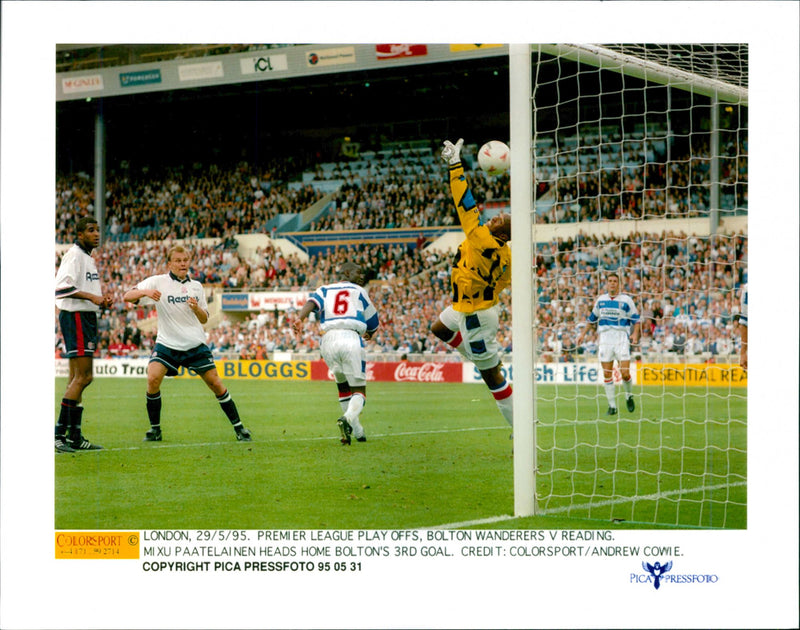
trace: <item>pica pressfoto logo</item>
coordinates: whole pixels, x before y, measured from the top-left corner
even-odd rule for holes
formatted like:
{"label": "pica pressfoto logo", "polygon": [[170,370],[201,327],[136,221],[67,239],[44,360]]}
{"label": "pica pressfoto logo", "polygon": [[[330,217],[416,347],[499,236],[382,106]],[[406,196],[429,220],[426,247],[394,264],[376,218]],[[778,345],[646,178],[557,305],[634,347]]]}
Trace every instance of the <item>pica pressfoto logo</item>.
{"label": "pica pressfoto logo", "polygon": [[642,573],[630,573],[630,583],[645,584],[652,583],[653,587],[657,590],[664,584],[675,585],[694,584],[698,585],[703,584],[709,585],[718,583],[720,578],[718,574],[712,573],[679,573],[673,570],[673,561],[662,562],[658,561],[652,563],[642,561],[641,566],[644,572]]}
{"label": "pica pressfoto logo", "polygon": [[660,586],[661,576],[672,569],[673,563],[670,561],[663,565],[657,561],[653,564],[642,562],[643,569],[648,573],[653,576],[653,584],[655,589],[659,589]]}

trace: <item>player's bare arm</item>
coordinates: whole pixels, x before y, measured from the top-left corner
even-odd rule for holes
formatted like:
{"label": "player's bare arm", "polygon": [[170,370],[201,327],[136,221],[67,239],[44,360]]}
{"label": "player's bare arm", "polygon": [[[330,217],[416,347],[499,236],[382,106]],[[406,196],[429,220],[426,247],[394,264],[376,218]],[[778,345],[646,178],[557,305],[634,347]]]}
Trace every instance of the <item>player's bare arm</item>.
{"label": "player's bare arm", "polygon": [[136,304],[142,297],[148,297],[157,302],[160,300],[161,294],[157,289],[142,289],[134,288],[129,290],[123,295],[123,300],[129,302]]}
{"label": "player's bare arm", "polygon": [[111,295],[99,295],[90,293],[83,291],[78,291],[69,295],[69,297],[75,299],[82,299],[90,301],[97,306],[106,307],[110,307],[113,301]]}
{"label": "player's bare arm", "polygon": [[188,297],[187,304],[193,312],[201,324],[205,324],[208,320],[208,313],[203,309],[199,306],[197,299],[193,297]]}
{"label": "player's bare arm", "polygon": [[638,345],[641,333],[641,326],[640,322],[636,322],[638,323],[634,324],[630,339],[631,344]]}
{"label": "player's bare arm", "polygon": [[744,370],[748,370],[748,326],[743,324],[739,324],[738,328],[739,328],[741,342],[740,359],[740,365]]}
{"label": "player's bare arm", "polygon": [[587,323],[582,330],[577,339],[574,346],[578,347],[581,345],[585,336],[591,329],[595,328],[595,325],[591,323]]}
{"label": "player's bare arm", "polygon": [[303,327],[303,322],[310,313],[318,308],[316,304],[313,301],[309,300],[304,305],[298,313],[297,318],[293,323],[292,326],[296,335],[301,335]]}
{"label": "player's bare arm", "polygon": [[372,330],[367,330],[362,336],[362,337],[365,341],[369,341],[374,335],[377,330],[377,328],[376,328]]}

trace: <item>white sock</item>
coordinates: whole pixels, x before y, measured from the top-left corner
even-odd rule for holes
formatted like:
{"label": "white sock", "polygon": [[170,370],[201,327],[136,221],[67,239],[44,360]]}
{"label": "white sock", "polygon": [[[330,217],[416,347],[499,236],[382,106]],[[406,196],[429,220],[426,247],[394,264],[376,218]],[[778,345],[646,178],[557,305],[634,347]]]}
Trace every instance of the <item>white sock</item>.
{"label": "white sock", "polygon": [[615,398],[615,388],[613,380],[608,382],[604,382],[604,387],[607,399],[610,407],[614,408],[616,407]]}
{"label": "white sock", "polygon": [[513,427],[513,394],[511,386],[505,381],[496,389],[490,390],[496,402],[497,406],[504,418],[511,427]]}
{"label": "white sock", "polygon": [[626,395],[626,399],[630,399],[632,395],[632,379],[628,379],[630,380],[624,380],[622,381],[624,390]]}
{"label": "white sock", "polygon": [[504,418],[511,427],[513,427],[513,393],[512,395],[502,400],[497,400],[496,403],[500,411]]}
{"label": "white sock", "polygon": [[365,436],[365,432],[358,418],[351,421],[351,425],[353,434],[353,437],[357,439],[361,438]]}
{"label": "white sock", "polygon": [[352,424],[359,421],[359,416],[365,405],[365,396],[362,394],[357,392],[352,395],[350,399],[346,410],[343,416]]}

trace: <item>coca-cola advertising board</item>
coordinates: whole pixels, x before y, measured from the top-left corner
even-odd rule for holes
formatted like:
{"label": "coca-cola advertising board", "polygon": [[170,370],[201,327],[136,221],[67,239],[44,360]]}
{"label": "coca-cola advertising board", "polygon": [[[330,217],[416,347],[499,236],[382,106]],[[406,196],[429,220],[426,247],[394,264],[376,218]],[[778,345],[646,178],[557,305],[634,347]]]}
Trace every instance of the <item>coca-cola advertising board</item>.
{"label": "coca-cola advertising board", "polygon": [[[367,381],[395,382],[461,383],[463,379],[462,366],[461,362],[367,362],[366,367]],[[333,376],[324,361],[312,361],[311,366],[311,380],[333,380]]]}
{"label": "coca-cola advertising board", "polygon": [[376,44],[376,59],[395,59],[416,56],[426,56],[428,53],[428,47],[424,44]]}

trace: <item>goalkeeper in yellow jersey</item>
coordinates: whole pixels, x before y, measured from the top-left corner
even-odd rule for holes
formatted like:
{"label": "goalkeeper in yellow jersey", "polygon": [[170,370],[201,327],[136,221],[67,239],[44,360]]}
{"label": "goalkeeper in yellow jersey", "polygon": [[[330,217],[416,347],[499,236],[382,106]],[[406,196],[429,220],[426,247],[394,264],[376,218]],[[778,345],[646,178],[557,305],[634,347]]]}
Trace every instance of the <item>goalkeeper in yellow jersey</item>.
{"label": "goalkeeper in yellow jersey", "polygon": [[481,225],[479,210],[467,183],[460,155],[463,138],[454,143],[445,140],[442,157],[448,164],[450,187],[460,223],[466,237],[459,247],[454,259],[451,273],[452,305],[441,312],[429,329],[434,335],[457,350],[464,357],[475,365],[492,394],[501,413],[508,423],[513,426],[512,405],[512,388],[501,372],[500,348],[497,341],[499,301],[500,292],[510,285],[511,265],[509,242],[511,237],[511,222],[509,214],[501,213]]}

